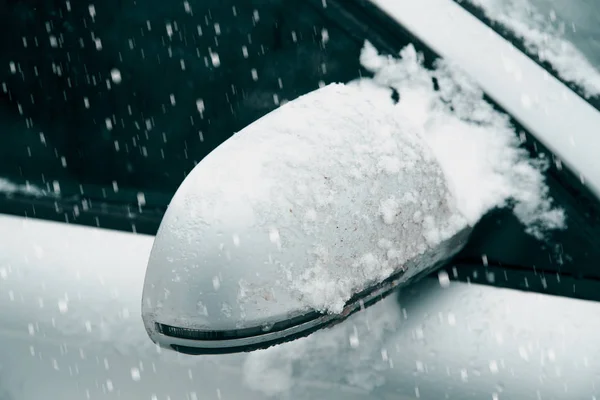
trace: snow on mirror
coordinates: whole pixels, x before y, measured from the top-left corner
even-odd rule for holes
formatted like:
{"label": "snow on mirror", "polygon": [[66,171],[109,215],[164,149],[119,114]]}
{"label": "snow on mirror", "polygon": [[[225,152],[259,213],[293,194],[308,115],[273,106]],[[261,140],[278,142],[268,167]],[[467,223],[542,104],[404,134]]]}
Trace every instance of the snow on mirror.
{"label": "snow on mirror", "polygon": [[305,334],[335,322],[384,294],[396,285],[452,256],[465,243],[467,223],[457,209],[446,185],[442,170],[428,147],[411,126],[397,117],[393,105],[369,100],[358,87],[331,85],[286,104],[230,138],[201,162],[179,188],[162,222],[151,256],[146,278],[144,312],[148,329],[155,340],[177,346],[180,351],[190,346],[200,352],[245,350],[272,344]]}
{"label": "snow on mirror", "polygon": [[[164,217],[154,243],[146,274],[141,312],[149,335],[156,344],[189,354],[225,353],[256,350],[305,336],[317,330],[337,324],[351,314],[381,299],[395,288],[428,273],[457,253],[466,243],[472,225],[490,208],[503,206],[513,199],[515,212],[535,236],[542,237],[542,227],[562,227],[562,212],[551,208],[541,173],[542,165],[531,160],[519,149],[513,131],[504,125],[505,119],[480,105],[482,95],[446,66],[439,66],[437,72],[426,71],[411,46],[403,51],[401,60],[382,57],[367,43],[360,58],[364,66],[376,73],[373,79],[330,85],[288,103],[238,132],[202,160],[180,186]],[[500,119],[486,131],[485,121],[461,125],[460,115],[443,108],[443,95],[455,102],[453,109],[469,114],[469,118]],[[466,148],[476,151],[478,144],[491,153],[486,155],[449,155],[448,149]],[[389,86],[398,89],[401,99],[397,105],[392,101]],[[435,73],[444,90],[434,91],[431,78]],[[500,165],[478,165],[484,160]],[[483,185],[473,190],[471,184]]]}

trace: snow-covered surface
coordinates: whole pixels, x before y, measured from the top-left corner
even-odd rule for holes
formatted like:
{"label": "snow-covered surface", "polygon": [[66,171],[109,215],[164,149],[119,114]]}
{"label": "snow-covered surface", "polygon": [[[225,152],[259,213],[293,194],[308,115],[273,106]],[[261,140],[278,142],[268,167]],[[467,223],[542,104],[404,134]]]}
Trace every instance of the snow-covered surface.
{"label": "snow-covered surface", "polygon": [[388,399],[409,398],[434,399],[517,398],[590,399],[599,394],[600,343],[596,338],[600,327],[600,312],[596,303],[453,282],[442,284],[435,279],[427,280],[356,315],[340,325],[300,340],[255,353],[226,356],[193,357],[157,349],[147,338],[139,312],[144,273],[153,237],[0,215],[0,236],[4,247],[0,255],[0,396],[1,400],[161,399],[251,399],[277,398],[298,399]]}
{"label": "snow-covered surface", "polygon": [[[339,313],[353,294],[388,277],[414,259],[466,228],[467,222],[457,208],[440,167],[428,146],[411,121],[401,115],[388,96],[367,96],[360,86],[333,84],[292,101],[247,127],[222,144],[197,166],[178,189],[163,220],[150,261],[147,299],[155,305],[148,310],[160,323],[232,328],[236,322],[253,327],[282,305],[282,319],[291,311],[312,309]],[[202,301],[202,313],[196,310],[198,300]],[[162,288],[168,288],[169,298],[164,297]]]}
{"label": "snow-covered surface", "polygon": [[597,128],[600,124],[600,113],[584,100],[507,41],[452,0],[371,0],[446,60],[457,65],[492,98],[551,150],[562,163],[578,174],[596,195],[600,195],[600,159],[597,155],[597,150],[600,146],[600,136]]}
{"label": "snow-covered surface", "polygon": [[[488,18],[499,23],[521,39],[529,52],[538,56],[540,60],[550,63],[562,79],[577,84],[587,97],[600,95],[600,72],[571,41],[565,37],[565,29],[578,29],[575,25],[567,24],[563,21],[558,20],[555,13],[551,11],[544,13],[530,0],[464,0],[482,8]],[[573,7],[588,7],[585,3]],[[589,5],[590,10],[594,10],[595,6]]]}
{"label": "snow-covered surface", "polygon": [[[507,116],[496,111],[484,99],[482,90],[456,66],[440,59],[432,72],[422,67],[422,58],[411,44],[402,50],[398,59],[378,55],[376,50],[370,43],[366,43],[361,55],[361,63],[375,75],[372,81],[382,86],[395,88],[401,97],[395,111],[402,120],[410,121],[432,150],[444,173],[458,208],[472,226],[486,213],[493,208],[514,204],[514,212],[530,233],[539,238],[543,237],[544,230],[564,227],[564,215],[562,210],[553,208],[542,173],[548,164],[543,159],[531,160],[526,150],[521,148],[518,136],[509,123]],[[434,89],[433,78],[438,82],[439,90]]]}

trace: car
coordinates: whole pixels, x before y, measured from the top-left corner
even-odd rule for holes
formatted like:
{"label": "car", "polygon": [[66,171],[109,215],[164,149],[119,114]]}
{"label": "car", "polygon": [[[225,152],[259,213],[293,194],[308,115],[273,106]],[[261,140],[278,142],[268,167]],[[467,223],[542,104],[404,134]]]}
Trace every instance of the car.
{"label": "car", "polygon": [[[455,2],[448,0],[424,0],[420,2],[339,2],[329,0],[316,5],[344,35],[355,35],[356,63],[366,35],[378,50],[394,54],[411,41],[424,55],[426,65],[438,54],[460,66],[486,93],[488,101],[511,115],[526,144],[552,161],[545,175],[549,194],[565,212],[567,229],[552,231],[550,240],[540,240],[528,233],[510,209],[491,210],[475,225],[468,245],[445,269],[402,289],[335,326],[299,340],[247,354],[189,356],[156,346],[147,336],[140,311],[144,278],[155,232],[174,189],[175,173],[161,175],[162,184],[145,175],[151,166],[142,162],[121,171],[116,185],[97,162],[85,165],[92,148],[73,149],[66,163],[80,151],[79,181],[58,168],[46,170],[47,164],[24,166],[15,154],[12,168],[21,164],[31,177],[40,170],[58,178],[39,184],[32,178],[23,183],[3,182],[6,193],[1,206],[4,214],[0,228],[4,246],[0,260],[0,399],[36,399],[49,396],[64,398],[281,398],[472,398],[489,397],[594,398],[597,366],[595,333],[599,326],[596,283],[597,197],[600,180],[594,149],[598,148],[594,130],[600,114],[586,99],[521,52]],[[170,21],[163,35],[171,39],[184,29]],[[250,24],[257,24],[269,15],[249,9]],[[105,18],[97,8],[84,9],[91,22]],[[181,12],[190,18],[200,6],[184,2]],[[209,101],[190,105],[198,115],[210,108]],[[219,58],[206,58],[211,65],[227,62],[223,53]],[[388,91],[402,103],[405,92]],[[152,24],[130,17],[151,32]],[[335,47],[332,28],[327,42]],[[249,104],[257,104],[257,97],[250,96]],[[522,75],[515,85],[515,70]],[[122,80],[129,76],[122,67]],[[44,118],[30,117],[37,124]],[[162,185],[171,189],[155,192]]]}

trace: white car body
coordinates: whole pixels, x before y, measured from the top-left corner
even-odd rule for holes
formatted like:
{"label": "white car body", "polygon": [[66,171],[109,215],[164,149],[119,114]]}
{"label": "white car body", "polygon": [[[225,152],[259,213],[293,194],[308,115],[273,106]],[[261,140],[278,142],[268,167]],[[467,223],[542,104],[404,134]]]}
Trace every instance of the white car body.
{"label": "white car body", "polygon": [[273,395],[277,397],[347,399],[358,398],[414,398],[416,393],[425,398],[492,398],[493,393],[511,398],[563,398],[590,398],[597,393],[600,345],[595,339],[600,328],[600,315],[597,303],[454,282],[441,286],[437,279],[427,279],[416,285],[416,296],[408,291],[389,298],[356,315],[344,323],[301,340],[254,353],[219,356],[188,356],[156,348],[146,334],[139,309],[145,270],[153,237],[7,216],[0,217],[0,235],[4,238],[0,266],[0,396],[3,400],[55,398],[69,399],[258,399]]}
{"label": "white car body", "polygon": [[[188,356],[158,349],[147,337],[140,314],[142,286],[153,237],[1,215],[0,294],[0,400],[77,399],[257,399],[266,397],[347,399],[360,398],[532,398],[595,398],[600,395],[600,342],[595,340],[600,329],[600,306],[596,303],[483,286],[427,279],[410,289],[379,303],[338,326],[304,339],[259,352],[224,356]],[[600,193],[600,160],[594,155],[600,144],[595,127],[600,126],[600,113],[451,0],[376,0],[381,7],[441,55],[459,64],[488,94],[511,113],[587,182],[596,193]],[[514,71],[520,71],[521,80],[515,80]],[[524,96],[534,100],[523,105]]]}

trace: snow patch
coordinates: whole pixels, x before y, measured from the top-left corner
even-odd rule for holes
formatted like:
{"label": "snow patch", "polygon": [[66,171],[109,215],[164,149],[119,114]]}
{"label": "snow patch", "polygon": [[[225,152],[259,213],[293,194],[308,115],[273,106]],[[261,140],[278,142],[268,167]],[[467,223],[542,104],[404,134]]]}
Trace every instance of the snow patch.
{"label": "snow patch", "polygon": [[21,185],[14,183],[9,180],[4,178],[0,178],[0,193],[13,194],[17,193],[22,194],[26,194],[36,196],[36,197],[49,195],[49,193],[31,184]]}
{"label": "snow patch", "polygon": [[397,214],[400,212],[400,206],[394,197],[391,197],[380,202],[380,209],[383,219],[386,224],[392,224],[395,222]]}

